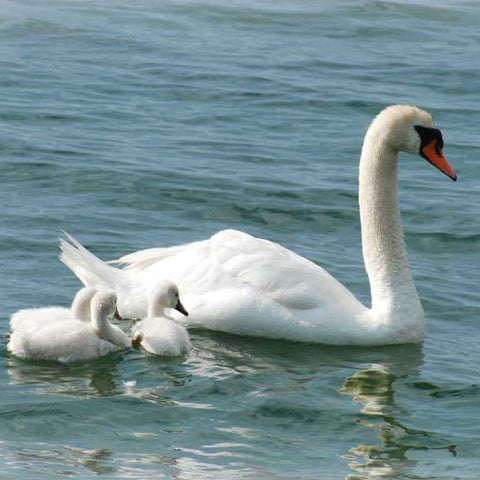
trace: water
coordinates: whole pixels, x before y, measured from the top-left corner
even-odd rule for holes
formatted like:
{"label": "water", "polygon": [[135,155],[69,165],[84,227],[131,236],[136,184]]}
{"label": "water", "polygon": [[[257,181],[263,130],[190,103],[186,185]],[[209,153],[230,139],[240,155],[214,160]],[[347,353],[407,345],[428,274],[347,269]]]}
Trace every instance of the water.
{"label": "water", "polygon": [[455,184],[418,157],[402,156],[400,186],[405,235],[416,283],[429,321],[424,345],[377,348],[339,348],[255,339],[198,331],[191,332],[195,350],[185,359],[150,358],[134,352],[69,366],[21,361],[7,354],[3,340],[0,355],[0,477],[5,479],[102,478],[253,479],[433,479],[478,479],[480,448],[478,429],[480,391],[479,374],[480,258],[478,164],[480,5],[470,1],[247,1],[237,5],[217,1],[151,1],[3,1],[0,15],[1,87],[0,291],[2,335],[8,332],[8,316],[21,307],[69,303],[79,283],[57,259],[60,230],[68,230],[104,259],[151,246],[173,245],[205,237],[224,227],[234,227],[280,243],[322,265],[368,303],[369,289],[361,258],[356,186],[357,164],[364,132],[373,115],[390,103],[415,103],[433,112],[445,138],[445,154],[460,176]]}

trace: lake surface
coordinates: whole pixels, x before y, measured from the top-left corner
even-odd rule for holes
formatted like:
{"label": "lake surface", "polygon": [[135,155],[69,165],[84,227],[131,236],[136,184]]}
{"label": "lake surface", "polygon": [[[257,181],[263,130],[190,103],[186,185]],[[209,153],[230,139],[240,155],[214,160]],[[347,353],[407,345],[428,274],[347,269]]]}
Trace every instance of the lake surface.
{"label": "lake surface", "polygon": [[[0,179],[0,251],[0,333],[0,478],[11,480],[70,478],[189,479],[478,479],[480,467],[480,167],[480,3],[473,1],[256,1],[232,2],[208,1],[12,1],[3,1],[0,16]],[[188,357],[171,359],[148,357],[136,352],[114,354],[96,361],[67,365],[18,360],[6,352],[9,316],[19,308],[69,303],[80,283],[58,260],[58,238],[65,229],[103,258],[108,260],[141,248],[181,244],[206,237],[230,226],[279,243],[320,264],[368,304],[369,287],[362,263],[357,200],[357,166],[364,132],[375,113],[391,103],[414,103],[433,113],[445,139],[445,154],[460,177],[455,184],[419,157],[401,155],[400,190],[405,236],[415,281],[427,316],[427,330],[424,345],[375,348],[342,348],[249,338],[203,331],[191,331],[194,350]]]}

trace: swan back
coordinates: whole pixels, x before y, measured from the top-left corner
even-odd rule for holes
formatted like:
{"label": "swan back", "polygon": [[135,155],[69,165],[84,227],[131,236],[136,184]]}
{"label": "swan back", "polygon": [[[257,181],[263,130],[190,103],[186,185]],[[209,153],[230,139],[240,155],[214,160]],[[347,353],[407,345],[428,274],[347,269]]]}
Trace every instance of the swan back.
{"label": "swan back", "polygon": [[135,343],[140,343],[142,349],[154,355],[169,356],[178,356],[188,353],[192,348],[188,333],[185,328],[169,318],[149,317],[139,322],[133,327],[132,332]]}
{"label": "swan back", "polygon": [[50,307],[23,309],[16,312],[11,316],[10,323],[10,329],[13,331],[21,329],[36,328],[42,325],[58,322],[63,322],[69,319],[76,319],[90,323],[90,303],[95,291],[93,288],[84,287],[77,292],[72,303],[71,308],[59,307]]}

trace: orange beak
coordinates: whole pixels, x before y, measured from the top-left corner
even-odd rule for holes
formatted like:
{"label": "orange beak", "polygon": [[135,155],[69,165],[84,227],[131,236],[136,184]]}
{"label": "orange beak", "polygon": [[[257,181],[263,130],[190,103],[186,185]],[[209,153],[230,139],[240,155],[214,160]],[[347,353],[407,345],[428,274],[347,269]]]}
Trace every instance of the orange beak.
{"label": "orange beak", "polygon": [[453,180],[455,181],[457,180],[457,176],[455,172],[451,166],[450,166],[445,157],[442,150],[438,145],[436,139],[431,141],[431,142],[421,149],[422,156],[437,168]]}

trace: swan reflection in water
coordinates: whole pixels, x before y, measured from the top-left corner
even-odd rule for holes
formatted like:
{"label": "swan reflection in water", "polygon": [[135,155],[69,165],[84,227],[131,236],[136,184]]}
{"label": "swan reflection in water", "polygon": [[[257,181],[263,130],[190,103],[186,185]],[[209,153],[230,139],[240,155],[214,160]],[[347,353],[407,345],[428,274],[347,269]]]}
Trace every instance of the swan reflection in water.
{"label": "swan reflection in water", "polygon": [[[153,468],[160,468],[172,478],[180,478],[184,471],[197,472],[199,478],[206,472],[228,472],[231,460],[235,459],[234,469],[251,478],[261,477],[259,471],[274,479],[283,469],[295,469],[298,478],[327,478],[326,471],[335,472],[343,471],[348,480],[370,479],[385,476],[410,479],[413,471],[422,467],[431,455],[455,455],[455,448],[435,429],[421,430],[416,408],[425,408],[425,392],[418,382],[422,375],[423,354],[420,346],[406,346],[375,348],[343,348],[260,340],[210,332],[193,333],[197,348],[185,363],[153,357],[120,354],[77,366],[42,366],[6,357],[11,383],[35,385],[35,393],[82,395],[86,396],[122,394],[124,398],[115,405],[128,408],[126,417],[130,422],[124,442],[138,441],[137,434],[157,447],[155,453],[148,452],[137,465],[142,473],[151,460]],[[117,371],[120,361],[133,364],[124,367],[131,373],[126,380],[137,380],[139,384],[126,388]],[[162,414],[163,428],[153,427],[144,414],[152,408]],[[123,458],[117,451],[114,455],[116,468],[132,468],[132,457]],[[280,444],[290,453],[277,459],[275,452]],[[162,450],[166,439],[176,450]],[[190,435],[195,430],[201,427],[201,434]],[[105,460],[107,468],[112,462]]]}
{"label": "swan reflection in water", "polygon": [[50,361],[31,361],[19,359],[12,355],[7,357],[6,365],[11,385],[38,385],[34,393],[47,394],[60,394],[78,396],[109,396],[119,393],[123,388],[119,379],[118,366],[125,357],[121,351],[92,361],[67,364]]}
{"label": "swan reflection in water", "polygon": [[362,406],[356,422],[360,426],[377,431],[380,443],[375,445],[359,444],[351,448],[344,458],[350,460],[349,467],[357,473],[347,475],[346,480],[360,480],[385,476],[406,474],[418,463],[408,454],[417,451],[443,450],[456,457],[456,446],[450,444],[439,434],[409,427],[403,419],[409,415],[409,411],[396,403],[394,394],[399,390],[406,391],[416,385],[404,381],[420,374],[419,370],[423,362],[422,346],[413,346],[391,347],[391,354],[398,353],[398,361],[387,364],[372,364],[367,368],[359,370],[345,379],[339,393],[352,396],[354,402]]}

